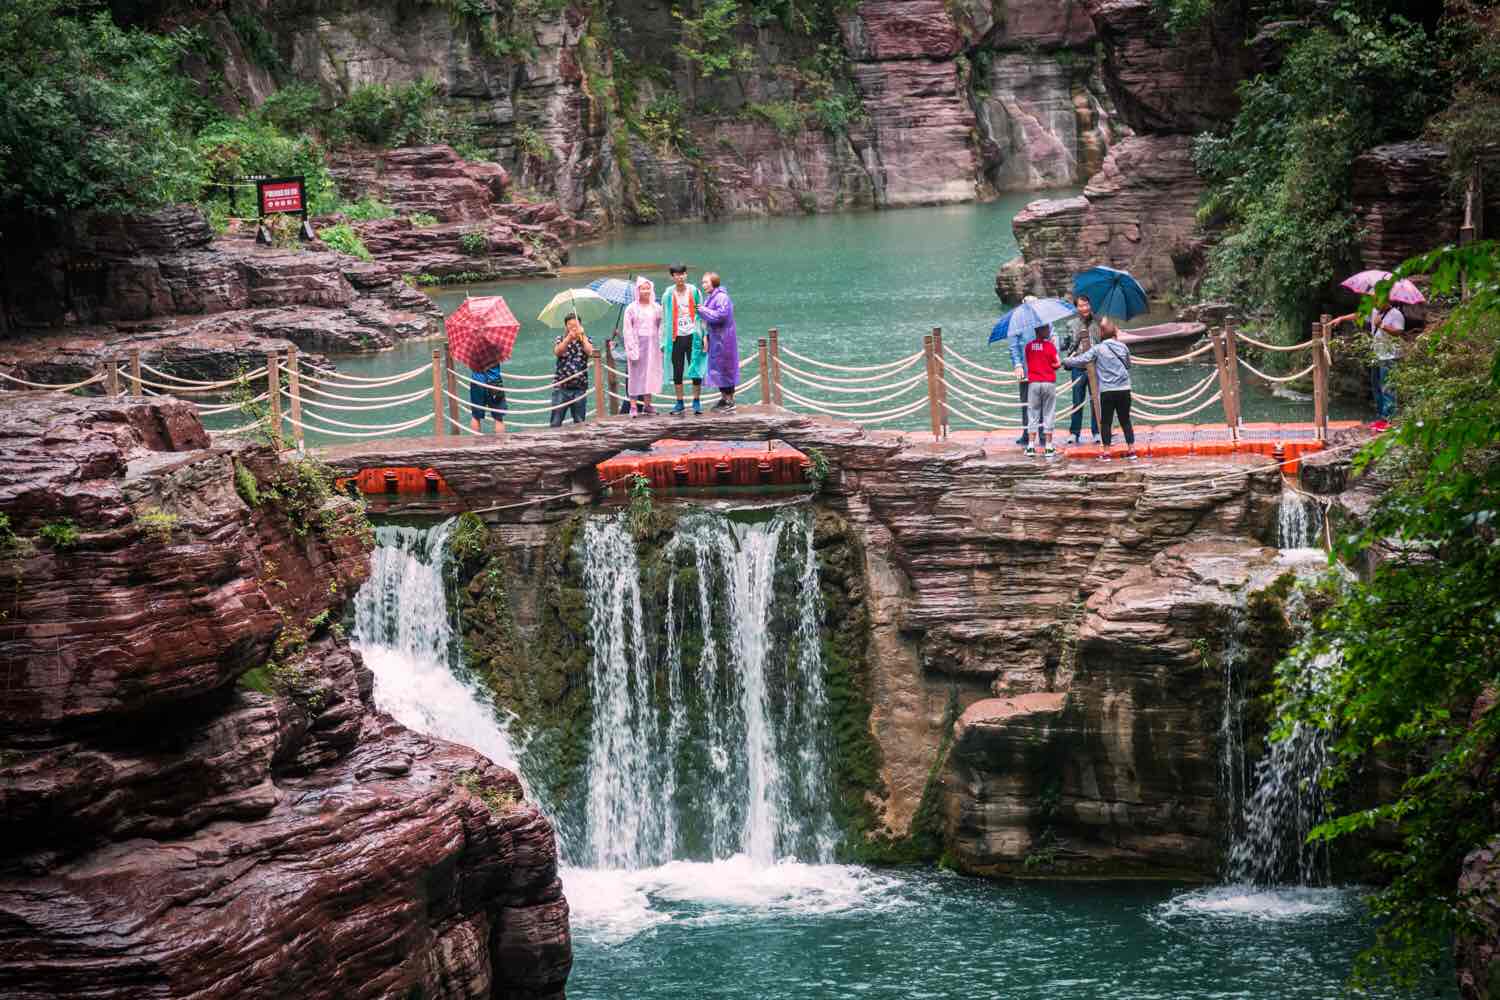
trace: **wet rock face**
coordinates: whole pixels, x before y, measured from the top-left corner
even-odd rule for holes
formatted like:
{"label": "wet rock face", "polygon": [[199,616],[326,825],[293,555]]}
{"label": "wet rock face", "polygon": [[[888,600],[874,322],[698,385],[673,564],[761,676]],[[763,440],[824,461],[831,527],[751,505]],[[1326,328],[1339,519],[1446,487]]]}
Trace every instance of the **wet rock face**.
{"label": "wet rock face", "polygon": [[1465,900],[1466,915],[1475,922],[1474,928],[1454,938],[1454,955],[1461,1000],[1491,1000],[1500,988],[1500,897],[1500,837],[1465,856],[1457,887]]}
{"label": "wet rock face", "polygon": [[0,990],[6,997],[446,996],[560,998],[572,955],[551,826],[524,797],[517,778],[468,749],[413,734],[372,708],[372,678],[336,624],[367,570],[368,534],[361,515],[346,501],[308,510],[272,492],[288,471],[261,449],[212,447],[189,404],[12,393],[0,401],[0,578],[0,917],[5,945]]}
{"label": "wet rock face", "polygon": [[[1358,244],[1361,263],[1368,268],[1394,269],[1410,257],[1424,253],[1441,244],[1456,241],[1466,213],[1466,196],[1453,190],[1446,146],[1431,143],[1407,142],[1375,147],[1355,158],[1351,177],[1353,208],[1359,221]],[[1486,236],[1500,230],[1500,191],[1492,186],[1484,192],[1482,203],[1467,207],[1474,223]]]}

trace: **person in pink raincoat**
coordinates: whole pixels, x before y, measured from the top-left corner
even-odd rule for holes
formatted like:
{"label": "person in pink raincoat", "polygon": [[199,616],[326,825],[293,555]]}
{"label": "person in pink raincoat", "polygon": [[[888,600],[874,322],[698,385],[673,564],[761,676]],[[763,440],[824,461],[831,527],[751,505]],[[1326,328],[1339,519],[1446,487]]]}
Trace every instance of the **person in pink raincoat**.
{"label": "person in pink raincoat", "polygon": [[655,410],[651,403],[652,396],[661,391],[663,378],[662,353],[658,346],[662,317],[662,308],[655,298],[653,283],[643,275],[636,280],[636,299],[625,308],[622,321],[622,333],[628,369],[628,393],[634,401],[633,415],[654,414]]}

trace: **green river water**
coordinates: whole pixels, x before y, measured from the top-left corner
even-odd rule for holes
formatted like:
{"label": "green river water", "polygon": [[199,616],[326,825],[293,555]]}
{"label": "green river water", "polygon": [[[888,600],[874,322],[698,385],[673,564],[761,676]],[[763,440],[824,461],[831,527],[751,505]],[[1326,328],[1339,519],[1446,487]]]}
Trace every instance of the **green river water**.
{"label": "green river water", "polygon": [[[896,360],[921,349],[922,336],[939,326],[949,347],[990,368],[1010,367],[1003,345],[987,346],[988,332],[1003,308],[992,290],[996,267],[1017,253],[1010,220],[1035,194],[1016,194],[988,204],[635,228],[574,250],[570,264],[588,267],[619,265],[618,271],[549,280],[518,280],[439,289],[433,296],[446,314],[468,294],[502,294],[523,324],[514,355],[505,368],[507,374],[550,374],[554,332],[534,318],[554,293],[612,272],[624,278],[638,268],[664,286],[666,265],[679,260],[688,264],[692,281],[705,270],[719,270],[734,300],[742,357],[755,354],[755,341],[774,325],[788,349],[838,365],[865,366]],[[434,342],[417,340],[378,354],[336,357],[339,370],[355,376],[372,377],[409,370],[428,361]],[[1189,387],[1212,371],[1211,354],[1181,365],[1136,368],[1136,392],[1163,395]],[[1245,420],[1311,420],[1311,401],[1275,397],[1245,378]],[[322,413],[355,424],[394,423],[432,412],[429,397],[400,407],[373,412]],[[785,384],[824,402],[860,402],[866,397],[819,392],[786,380]],[[911,429],[928,426],[924,408],[884,426]],[[612,317],[591,322],[589,332],[597,341],[614,325]],[[1217,403],[1190,419],[1199,422],[1222,421],[1222,411]],[[421,377],[379,393],[417,390],[431,383]],[[545,413],[512,417],[512,430],[522,421],[545,422]],[[884,409],[921,396],[919,391],[878,408]],[[1134,321],[1134,325],[1171,318],[1163,314]],[[431,433],[430,421],[406,433]],[[1334,418],[1361,416],[1335,407]],[[751,388],[743,401],[758,401],[758,389]],[[954,400],[970,410],[980,409],[972,401]],[[512,407],[545,405],[512,400]],[[955,416],[952,427],[963,428],[967,421]],[[920,364],[899,377],[920,373]]]}

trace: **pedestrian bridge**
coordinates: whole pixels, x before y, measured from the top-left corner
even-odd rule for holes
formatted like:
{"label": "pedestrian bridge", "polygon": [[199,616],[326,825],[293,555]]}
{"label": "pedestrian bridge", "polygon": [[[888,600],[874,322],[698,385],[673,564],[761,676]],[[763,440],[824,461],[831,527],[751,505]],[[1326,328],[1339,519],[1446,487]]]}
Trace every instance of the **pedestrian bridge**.
{"label": "pedestrian bridge", "polygon": [[[475,509],[535,502],[542,497],[590,497],[613,485],[598,467],[623,453],[647,453],[661,440],[786,443],[793,448],[848,455],[862,447],[900,447],[935,456],[979,453],[999,461],[1026,461],[1014,442],[1021,429],[1018,381],[1010,371],[983,364],[945,344],[937,329],[910,356],[859,366],[835,365],[798,352],[774,330],[744,353],[737,412],[621,417],[626,374],[607,349],[594,359],[590,423],[536,433],[515,433],[514,428],[546,428],[553,375],[506,372],[506,434],[476,434],[468,424],[467,378],[438,347],[425,365],[387,376],[363,377],[311,365],[294,350],[267,356],[263,366],[228,380],[189,379],[150,364],[139,355],[105,359],[93,377],[65,385],[45,385],[0,372],[0,380],[13,388],[177,396],[192,400],[216,436],[254,435],[312,452],[386,510]],[[1234,459],[1295,472],[1302,455],[1322,449],[1328,437],[1328,326],[1325,319],[1300,345],[1272,345],[1230,329],[1214,330],[1170,357],[1134,356],[1136,449],[1145,462],[1191,463],[1194,459]],[[1241,375],[1275,385],[1311,378],[1313,393],[1304,422],[1253,423],[1241,419]],[[1184,365],[1186,389],[1156,395],[1140,390],[1151,369]],[[1243,355],[1291,354],[1307,363],[1289,374],[1270,376]],[[1100,458],[1104,449],[1095,442],[1062,450],[1061,462]],[[1056,418],[1059,429],[1091,399],[1069,406],[1064,392]],[[1111,457],[1124,458],[1125,446],[1117,428]],[[671,398],[657,396],[662,412]]]}

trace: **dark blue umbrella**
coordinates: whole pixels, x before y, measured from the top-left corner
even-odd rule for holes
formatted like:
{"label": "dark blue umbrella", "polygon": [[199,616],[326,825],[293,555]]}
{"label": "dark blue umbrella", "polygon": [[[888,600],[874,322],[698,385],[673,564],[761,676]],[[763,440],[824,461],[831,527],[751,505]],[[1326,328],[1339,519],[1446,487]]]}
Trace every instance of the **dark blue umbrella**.
{"label": "dark blue umbrella", "polygon": [[989,343],[994,343],[1012,336],[1024,337],[1039,327],[1047,325],[1076,314],[1074,307],[1060,299],[1052,298],[1041,298],[1018,306],[1004,314],[995,325],[989,338]]}
{"label": "dark blue umbrella", "polygon": [[1148,301],[1145,291],[1138,281],[1125,271],[1103,266],[1094,266],[1074,276],[1073,294],[1087,296],[1095,314],[1127,320],[1148,311]]}

